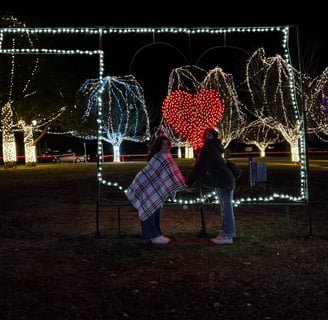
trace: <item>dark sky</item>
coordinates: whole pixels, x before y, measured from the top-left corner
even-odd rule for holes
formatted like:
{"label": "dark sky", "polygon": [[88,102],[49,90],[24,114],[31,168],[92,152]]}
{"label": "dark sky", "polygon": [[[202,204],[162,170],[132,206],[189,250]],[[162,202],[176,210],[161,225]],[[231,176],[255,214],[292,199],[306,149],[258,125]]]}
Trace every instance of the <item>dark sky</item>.
{"label": "dark sky", "polygon": [[148,26],[197,27],[209,26],[213,27],[248,26],[277,26],[288,25],[297,26],[299,32],[300,46],[303,56],[308,60],[308,64],[312,64],[313,55],[317,60],[314,73],[320,73],[328,64],[328,39],[327,35],[328,27],[320,2],[313,1],[305,7],[298,5],[290,5],[283,1],[248,1],[240,2],[228,0],[222,1],[201,1],[197,2],[176,0],[160,1],[127,1],[117,0],[97,1],[83,1],[61,0],[40,2],[36,1],[22,1],[8,0],[0,5],[0,14],[8,13],[13,15],[21,21],[25,22],[28,27],[89,27],[106,26],[127,27],[131,26],[136,27]]}
{"label": "dark sky", "polygon": [[120,27],[129,26],[139,27],[144,26],[200,27],[205,26],[221,27],[238,26],[270,26],[291,25],[299,27],[300,40],[305,47],[316,47],[322,59],[327,59],[326,65],[328,66],[328,57],[325,53],[328,48],[327,27],[327,19],[319,1],[312,1],[305,6],[288,4],[284,1],[248,1],[240,2],[228,0],[223,1],[201,1],[197,2],[176,0],[162,1],[129,1],[117,0],[97,1],[83,1],[62,0],[41,2],[37,1],[22,1],[9,0],[1,2],[0,13],[10,13],[26,23],[28,27],[68,27],[72,26],[79,27],[114,26]]}
{"label": "dark sky", "polygon": [[76,26],[80,27],[89,26],[184,26],[218,26],[222,27],[229,26],[249,26],[258,25],[262,26],[279,25],[298,25],[303,28],[310,28],[312,32],[317,31],[321,28],[327,30],[325,17],[319,6],[313,1],[305,7],[286,7],[277,1],[261,1],[257,4],[252,1],[247,1],[240,3],[236,1],[227,0],[223,3],[219,1],[203,1],[192,5],[193,1],[147,1],[147,5],[140,1],[124,1],[120,0],[96,1],[85,1],[81,2],[68,0],[46,1],[33,5],[34,1],[22,1],[8,0],[1,3],[0,12],[9,12],[16,15],[32,27],[36,26]]}

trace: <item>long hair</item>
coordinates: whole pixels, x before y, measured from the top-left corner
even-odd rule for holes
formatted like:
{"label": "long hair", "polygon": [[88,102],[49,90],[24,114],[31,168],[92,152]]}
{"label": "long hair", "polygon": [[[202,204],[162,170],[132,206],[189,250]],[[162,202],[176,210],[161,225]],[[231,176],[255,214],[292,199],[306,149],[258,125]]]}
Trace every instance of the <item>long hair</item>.
{"label": "long hair", "polygon": [[162,146],[162,142],[165,140],[167,141],[170,147],[171,147],[171,143],[170,139],[166,136],[164,135],[160,135],[162,136],[158,136],[154,141],[152,145],[152,147],[149,153],[148,158],[148,162],[154,155],[154,154],[160,151]]}

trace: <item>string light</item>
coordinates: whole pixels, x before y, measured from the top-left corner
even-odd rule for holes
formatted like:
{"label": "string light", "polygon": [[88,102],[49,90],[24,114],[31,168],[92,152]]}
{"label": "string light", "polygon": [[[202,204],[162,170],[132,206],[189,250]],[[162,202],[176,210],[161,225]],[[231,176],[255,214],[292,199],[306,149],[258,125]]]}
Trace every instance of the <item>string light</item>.
{"label": "string light", "polygon": [[200,148],[202,145],[202,134],[205,128],[215,126],[222,117],[224,109],[224,102],[221,98],[221,95],[216,91],[212,89],[202,89],[194,95],[181,90],[174,91],[164,99],[162,106],[162,110],[163,116],[170,125],[186,140],[196,149]]}

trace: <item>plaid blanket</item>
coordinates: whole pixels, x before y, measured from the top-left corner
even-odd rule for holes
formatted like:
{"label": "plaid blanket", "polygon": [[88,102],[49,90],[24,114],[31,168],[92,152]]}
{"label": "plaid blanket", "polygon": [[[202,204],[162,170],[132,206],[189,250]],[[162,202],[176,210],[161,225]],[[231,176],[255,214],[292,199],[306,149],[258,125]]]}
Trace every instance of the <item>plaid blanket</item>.
{"label": "plaid blanket", "polygon": [[157,152],[151,159],[146,167],[139,171],[130,185],[125,192],[127,197],[138,212],[140,220],[144,221],[158,209],[168,197],[175,197],[176,192],[184,190],[185,180],[180,170],[174,161],[171,153],[167,153]]}

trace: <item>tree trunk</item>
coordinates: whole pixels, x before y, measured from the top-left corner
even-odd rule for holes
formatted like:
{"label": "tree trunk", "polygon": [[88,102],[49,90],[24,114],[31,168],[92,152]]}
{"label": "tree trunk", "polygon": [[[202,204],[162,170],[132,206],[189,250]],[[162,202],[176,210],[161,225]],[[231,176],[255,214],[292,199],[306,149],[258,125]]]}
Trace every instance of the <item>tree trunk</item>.
{"label": "tree trunk", "polygon": [[34,144],[33,137],[33,126],[31,125],[26,125],[23,127],[24,133],[24,142],[25,158],[25,162],[26,166],[36,166],[37,161],[36,156],[36,148]]}
{"label": "tree trunk", "polygon": [[13,130],[13,113],[10,101],[3,106],[1,110],[2,122],[2,134],[3,140],[2,138],[3,157],[4,167],[5,169],[10,168],[15,168],[17,160],[15,136]]}

